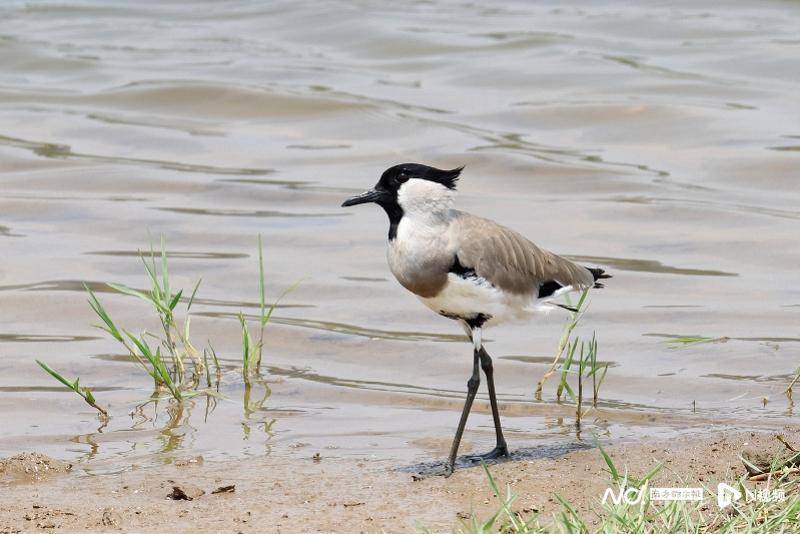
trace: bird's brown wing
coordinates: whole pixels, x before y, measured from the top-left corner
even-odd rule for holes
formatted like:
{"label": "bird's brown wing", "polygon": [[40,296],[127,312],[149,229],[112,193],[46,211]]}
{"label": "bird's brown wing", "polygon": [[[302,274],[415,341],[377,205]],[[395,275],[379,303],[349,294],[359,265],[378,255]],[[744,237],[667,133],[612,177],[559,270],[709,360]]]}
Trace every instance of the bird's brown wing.
{"label": "bird's brown wing", "polygon": [[514,294],[529,294],[547,296],[562,286],[570,286],[579,290],[593,287],[594,277],[588,269],[564,258],[540,248],[518,233],[487,219],[459,211],[453,222],[455,233],[458,237],[457,260],[464,269],[474,270],[476,275],[485,279],[496,287]]}

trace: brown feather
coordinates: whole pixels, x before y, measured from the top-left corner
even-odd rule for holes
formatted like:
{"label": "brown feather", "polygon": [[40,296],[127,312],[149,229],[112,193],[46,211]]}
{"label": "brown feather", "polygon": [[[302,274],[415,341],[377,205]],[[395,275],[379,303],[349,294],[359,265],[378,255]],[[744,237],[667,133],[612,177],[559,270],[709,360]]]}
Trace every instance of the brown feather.
{"label": "brown feather", "polygon": [[463,266],[474,269],[476,274],[501,289],[516,294],[535,294],[542,284],[551,281],[579,290],[592,287],[594,283],[594,277],[588,269],[562,257],[540,248],[518,233],[492,221],[463,212],[455,212],[456,215],[452,223],[452,235],[458,240],[457,255],[459,261]]}

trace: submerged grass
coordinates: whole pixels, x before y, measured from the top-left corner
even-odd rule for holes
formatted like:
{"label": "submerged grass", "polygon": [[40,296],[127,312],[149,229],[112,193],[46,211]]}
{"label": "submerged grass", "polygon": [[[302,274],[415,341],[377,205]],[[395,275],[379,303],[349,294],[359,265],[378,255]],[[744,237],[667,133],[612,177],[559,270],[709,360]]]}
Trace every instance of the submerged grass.
{"label": "submerged grass", "polygon": [[724,337],[718,337],[716,338],[707,336],[695,335],[681,335],[670,338],[667,343],[674,346],[682,346],[722,342],[727,341],[728,338]]}

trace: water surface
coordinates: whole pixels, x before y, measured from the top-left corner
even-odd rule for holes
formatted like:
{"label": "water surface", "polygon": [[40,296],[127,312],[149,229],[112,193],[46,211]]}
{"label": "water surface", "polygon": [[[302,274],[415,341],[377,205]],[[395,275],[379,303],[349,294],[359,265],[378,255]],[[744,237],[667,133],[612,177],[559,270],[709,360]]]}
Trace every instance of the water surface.
{"label": "water surface", "polygon": [[[458,205],[516,228],[547,249],[608,269],[615,276],[592,300],[580,334],[598,333],[601,360],[612,364],[596,411],[576,436],[571,407],[557,404],[552,383],[538,402],[532,392],[557,343],[564,316],[554,313],[529,326],[500,328],[487,332],[511,447],[568,446],[595,433],[611,441],[676,435],[688,429],[781,425],[795,415],[781,392],[798,364],[800,221],[800,123],[800,5],[789,2],[677,3],[451,2],[134,2],[5,2],[0,7],[0,264],[0,455],[33,449],[86,462],[90,472],[109,472],[195,454],[216,458],[305,450],[414,463],[443,455],[458,417],[472,356],[457,325],[431,314],[390,278],[385,263],[386,216],[373,206],[341,211],[341,199],[374,183],[384,167],[413,160],[444,167],[465,165]],[[142,288],[146,283],[136,254],[161,233],[167,237],[174,286],[189,290],[202,277],[192,328],[198,344],[210,338],[223,359],[223,399],[176,404],[148,402],[151,381],[97,329],[82,285],[95,289],[116,320],[136,331],[156,326],[143,302],[107,291],[106,280]],[[239,350],[237,312],[258,313],[256,234],[265,241],[268,296],[272,299],[299,279],[305,279],[276,312],[266,338],[266,380],[245,388],[236,369]],[[93,387],[115,416],[107,425],[37,368],[36,357]],[[483,392],[466,434],[467,447],[490,448],[493,434]],[[687,335],[726,342],[674,343]]]}

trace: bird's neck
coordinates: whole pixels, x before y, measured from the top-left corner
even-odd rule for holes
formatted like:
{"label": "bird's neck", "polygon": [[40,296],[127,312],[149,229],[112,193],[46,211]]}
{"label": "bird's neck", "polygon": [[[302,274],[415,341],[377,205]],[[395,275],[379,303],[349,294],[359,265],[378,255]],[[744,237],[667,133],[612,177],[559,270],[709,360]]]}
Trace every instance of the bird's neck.
{"label": "bird's neck", "polygon": [[420,180],[413,180],[408,183],[414,183],[401,189],[397,197],[391,202],[386,202],[381,204],[389,219],[390,225],[388,238],[390,242],[396,238],[398,225],[403,218],[412,219],[416,226],[425,227],[435,227],[450,219],[454,200],[454,196],[452,191],[438,184],[434,184]]}
{"label": "bird's neck", "polygon": [[439,212],[419,214],[409,213],[405,213],[398,225],[395,239],[405,242],[421,242],[429,243],[437,240],[448,233],[448,229],[451,225],[455,210],[448,210]]}
{"label": "bird's neck", "polygon": [[400,222],[404,215],[404,211],[397,202],[393,202],[391,203],[382,203],[380,204],[388,216],[390,225],[388,236],[389,242],[395,239],[397,235],[397,229]]}

